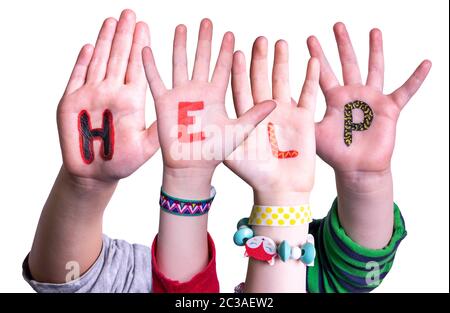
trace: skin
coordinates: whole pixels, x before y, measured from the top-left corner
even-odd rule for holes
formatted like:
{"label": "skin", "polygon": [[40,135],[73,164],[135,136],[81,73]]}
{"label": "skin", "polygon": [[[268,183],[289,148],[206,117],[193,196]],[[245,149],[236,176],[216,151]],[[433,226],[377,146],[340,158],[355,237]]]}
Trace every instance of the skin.
{"label": "skin", "polygon": [[[374,28],[370,33],[370,44],[369,67],[367,81],[363,85],[357,59],[344,23],[338,23],[333,26],[341,62],[344,84],[341,85],[333,72],[316,37],[309,37],[307,43],[311,56],[319,59],[321,65],[320,86],[325,96],[327,107],[323,119],[316,124],[317,154],[334,169],[338,194],[338,212],[340,221],[346,232],[353,240],[363,246],[374,249],[383,248],[389,243],[393,229],[393,190],[391,168],[391,158],[394,150],[396,126],[401,111],[419,88],[425,79],[431,67],[431,61],[424,60],[405,83],[391,94],[383,94],[384,66],[382,35],[380,30]],[[349,148],[343,142],[343,112],[345,103],[360,99],[370,105],[374,113],[374,119],[370,128],[362,132],[353,132],[353,142]]]}
{"label": "skin", "polygon": [[[148,45],[150,40],[148,26],[142,22],[137,23],[134,12],[124,9],[118,22],[113,18],[109,18],[104,21],[95,46],[85,45],[80,52],[67,86],[57,110],[57,121],[63,160],[63,165],[43,209],[29,257],[29,266],[33,278],[41,282],[56,283],[66,282],[67,269],[66,264],[72,261],[78,262],[80,275],[87,271],[97,259],[102,247],[102,221],[104,211],[120,179],[128,176],[134,172],[156,152],[159,146],[158,142],[156,124],[146,127],[144,114],[146,87],[147,86],[142,64],[141,52],[143,47]],[[115,150],[112,160],[106,162],[99,156],[100,142],[95,140],[94,147],[95,158],[92,164],[86,165],[80,155],[77,118],[80,111],[85,109],[90,113],[92,127],[101,127],[102,112],[107,108],[112,112],[115,130]]]}
{"label": "skin", "polygon": [[[247,76],[244,56],[242,52],[236,52],[234,56],[232,75],[232,85],[234,101],[238,117],[251,109],[254,102],[255,106],[267,99],[272,99],[277,102],[277,107],[236,150],[224,163],[253,188],[255,205],[296,205],[309,203],[309,196],[314,184],[316,146],[314,130],[314,112],[319,81],[320,65],[317,59],[311,58],[309,62],[304,85],[298,103],[292,99],[289,83],[288,43],[282,40],[276,42],[272,78],[272,86],[270,88],[267,57],[268,47],[266,38],[260,37],[254,42],[250,72],[250,85]],[[291,260],[284,263],[277,259],[272,267],[266,263],[249,259],[245,292],[306,292],[306,268],[303,263]],[[287,240],[291,246],[304,243],[308,230],[308,224],[291,227],[252,226],[255,234],[271,237],[278,244],[283,240]],[[276,128],[276,136],[281,150],[296,150],[300,153],[296,158],[280,159],[273,157],[267,133],[267,125],[270,121]],[[252,151],[257,151],[257,159],[241,157]],[[298,277],[294,279],[286,279],[286,277]],[[293,171],[299,174],[292,175]]]}
{"label": "skin", "polygon": [[[155,123],[146,129],[144,117],[145,92],[146,86],[142,68],[141,49],[149,44],[149,32],[145,23],[136,23],[134,12],[125,9],[118,22],[112,18],[105,20],[95,47],[87,45],[82,48],[65,92],[58,107],[57,117],[63,160],[63,164],[42,213],[29,258],[30,271],[36,280],[54,283],[66,282],[67,262],[75,261],[79,264],[81,275],[90,268],[100,254],[103,212],[120,179],[129,176],[154,154],[158,147],[158,137]],[[378,30],[372,30],[368,80],[366,85],[362,85],[356,59],[344,26],[338,22],[335,30],[344,76],[344,86],[339,85],[325,58],[318,42],[313,36],[307,40],[311,55],[320,61],[320,84],[327,101],[327,111],[323,120],[316,125],[317,153],[334,168],[336,175],[340,220],[346,231],[355,241],[370,248],[380,248],[386,245],[392,235],[392,179],[390,163],[394,145],[396,122],[401,110],[420,86],[431,68],[430,61],[424,61],[402,87],[387,96],[383,94],[383,64],[381,34]],[[187,76],[186,47],[186,28],[181,25],[177,27],[174,43],[173,90],[167,90],[158,75],[150,48],[144,49],[143,56],[147,77],[155,102],[158,118],[159,139],[162,145],[164,165],[163,189],[171,195],[182,198],[201,199],[208,198],[213,170],[223,160],[175,160],[170,153],[170,147],[177,144],[175,139],[169,136],[170,127],[176,124],[177,104],[181,101],[205,101],[205,110],[200,115],[203,125],[216,125],[223,129],[229,126],[240,126],[248,130],[245,136],[274,109],[275,103],[263,100],[272,98],[281,104],[280,113],[288,106],[296,107],[287,98],[287,53],[283,52],[283,43],[278,43],[273,75],[272,96],[268,93],[267,72],[263,68],[266,51],[253,52],[251,78],[253,99],[248,97],[248,87],[236,86],[235,104],[242,108],[237,120],[231,120],[226,115],[224,105],[225,94],[232,62],[239,70],[239,52],[232,61],[234,38],[230,32],[225,35],[212,80],[208,81],[212,32],[212,23],[208,20],[203,20],[201,26],[195,64],[191,81]],[[207,264],[207,244],[206,240],[207,216],[183,218],[161,212],[157,259],[164,274],[173,279],[187,281]],[[94,144],[95,160],[89,167],[82,162],[78,146],[77,115],[83,108],[90,112],[93,125],[100,125],[102,112],[106,107],[113,112],[116,135],[115,153],[112,161],[104,161],[98,156],[99,143]],[[306,178],[301,182],[292,182],[294,187],[290,191],[273,189],[277,182],[269,179],[259,184],[243,172],[242,176],[255,190],[255,202],[262,205],[278,203],[291,204],[308,202],[313,182],[307,171],[314,167],[314,163],[304,164]],[[352,146],[346,150],[341,135],[343,105],[356,98],[365,101],[373,108],[376,120],[364,134],[355,134]],[[257,280],[261,273],[272,275],[277,272],[287,276],[301,268],[299,275],[304,275],[304,268],[279,263],[270,271],[260,263],[250,261],[246,291],[272,291],[257,289],[265,285],[278,286],[277,291],[305,291],[304,283],[290,285],[273,277],[265,283]],[[291,116],[298,115],[308,125],[314,109],[308,108],[313,102],[319,64],[313,59],[309,63],[306,83],[302,93],[309,101],[300,99],[298,111],[304,110],[304,115],[286,111]],[[300,124],[297,129],[291,131],[301,134],[292,141],[288,138],[289,131],[277,133],[279,142],[298,142],[292,146],[309,160],[311,135]],[[291,244],[307,233],[307,227],[284,229],[254,227],[257,233],[278,240],[285,239],[292,240]],[[227,158],[238,143],[230,145],[222,144],[222,154]],[[239,162],[227,161],[227,165],[237,172],[246,168]],[[274,119],[280,118],[281,130],[288,123],[274,111]],[[178,259],[186,260],[189,265],[179,269]],[[233,81],[243,71],[233,70]],[[375,150],[372,144],[375,140],[379,144]],[[283,170],[276,165],[269,165],[276,170]],[[293,163],[299,160],[279,160]],[[275,195],[267,196],[270,189]],[[207,140],[215,141],[219,139],[212,137]],[[237,149],[247,149],[244,144]],[[308,191],[308,177],[311,187]],[[186,238],[182,245],[180,238]]]}
{"label": "skin", "polygon": [[[151,48],[147,46],[142,52],[146,76],[154,99],[157,116],[159,141],[161,145],[164,166],[162,188],[168,194],[175,197],[194,200],[207,199],[210,194],[212,176],[216,166],[240,144],[255,126],[265,118],[275,107],[274,101],[266,101],[234,120],[227,116],[225,108],[225,95],[232,65],[234,46],[234,35],[228,31],[224,36],[212,78],[209,80],[209,73],[211,54],[212,26],[211,20],[205,19],[201,22],[198,38],[198,43],[192,77],[188,77],[186,46],[187,28],[183,25],[176,26],[173,49],[173,70],[172,89],[166,88],[158,73]],[[208,214],[197,217],[183,217],[161,212],[158,237],[157,242],[158,246],[156,258],[160,269],[165,276],[182,282],[190,280],[194,275],[204,269],[208,262],[207,225]],[[206,140],[191,142],[180,142],[177,137],[177,129],[178,103],[187,101],[203,101],[205,107],[197,112],[195,125],[201,124],[202,131],[213,125],[219,133],[206,134]],[[212,144],[219,149],[221,157],[210,160],[201,155],[197,160],[192,157],[179,159],[174,156],[172,149],[184,148],[201,149],[203,144]],[[225,129],[245,129],[244,138],[232,144],[221,139]],[[184,266],[179,266],[182,259]]]}

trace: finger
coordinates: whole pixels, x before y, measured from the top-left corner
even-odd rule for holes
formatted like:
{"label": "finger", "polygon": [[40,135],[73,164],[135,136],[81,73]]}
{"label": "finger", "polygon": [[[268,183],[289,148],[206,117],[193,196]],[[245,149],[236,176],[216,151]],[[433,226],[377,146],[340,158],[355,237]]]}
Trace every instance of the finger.
{"label": "finger", "polygon": [[267,100],[255,105],[241,116],[237,120],[236,124],[241,136],[235,136],[236,140],[234,144],[233,150],[243,142],[258,124],[266,118],[276,107],[276,102],[272,100]]}
{"label": "finger", "polygon": [[114,36],[116,30],[117,22],[114,18],[107,18],[104,22],[98,36],[95,46],[95,48],[91,62],[89,66],[87,77],[87,82],[99,82],[105,79],[107,65],[112,43]]}
{"label": "finger", "polygon": [[136,84],[140,88],[145,89],[147,84],[143,68],[142,57],[142,49],[150,44],[150,36],[149,29],[146,23],[142,22],[138,22],[136,25],[133,40],[133,42],[128,63],[125,82],[128,84]]}
{"label": "finger", "polygon": [[209,81],[209,72],[211,53],[212,29],[213,28],[212,23],[209,19],[203,19],[200,26],[196,55],[194,65],[192,77],[193,80],[205,81]]}
{"label": "finger", "polygon": [[173,64],[172,81],[173,87],[176,87],[188,81],[187,53],[186,52],[187,30],[186,25],[178,25],[175,30],[174,40],[173,45],[173,56],[172,60]]}
{"label": "finger", "polygon": [[379,29],[373,29],[370,33],[370,43],[369,62],[368,75],[366,84],[382,92],[384,83],[384,60],[383,49],[382,34]]}
{"label": "finger", "polygon": [[316,37],[310,36],[307,41],[308,48],[311,56],[318,59],[320,63],[320,86],[323,92],[325,93],[330,90],[336,87],[340,86],[339,82],[337,78],[327,60],[319,42]]}
{"label": "finger", "polygon": [[116,28],[116,32],[113,39],[112,46],[107,68],[106,78],[119,83],[124,83],[125,79],[125,75],[132,45],[136,20],[135,13],[130,10],[124,10],[122,13]]}
{"label": "finger", "polygon": [[432,64],[430,60],[426,60],[422,62],[404,84],[390,95],[396,104],[402,109],[408,102],[411,98],[417,91],[420,87],[427,76],[431,68]]}
{"label": "finger", "polygon": [[233,59],[234,45],[235,41],[233,33],[228,32],[224,35],[218,58],[212,77],[212,83],[220,87],[223,92],[226,92],[229,80],[231,68],[232,67]]}
{"label": "finger", "polygon": [[316,104],[318,87],[319,86],[320,70],[320,64],[319,60],[315,58],[311,58],[308,63],[307,71],[305,80],[302,89],[300,96],[299,103],[299,107],[302,107],[308,110],[312,113],[314,113]]}
{"label": "finger", "polygon": [[289,82],[289,65],[288,46],[287,42],[283,40],[279,40],[275,45],[274,62],[273,66],[272,79],[272,95],[274,99],[279,100],[278,102],[291,103],[290,89]]}
{"label": "finger", "polygon": [[249,82],[246,69],[246,63],[244,54],[240,50],[234,53],[233,61],[231,83],[234,104],[237,117],[241,116],[250,109],[253,105],[253,101]]}
{"label": "finger", "polygon": [[155,101],[158,98],[167,91],[167,90],[161,78],[157,69],[152,51],[150,47],[145,47],[142,52],[142,55],[145,73],[152,95]]}
{"label": "finger", "polygon": [[75,64],[68,83],[65,92],[66,95],[75,91],[84,85],[86,78],[89,65],[93,54],[94,48],[92,45],[88,44],[84,45],[80,51]]}
{"label": "finger", "polygon": [[148,158],[149,158],[158,150],[160,145],[159,143],[157,127],[157,121],[155,121],[145,130],[144,143],[145,149],[147,157]]}
{"label": "finger", "polygon": [[334,32],[338,48],[341,63],[342,67],[343,79],[345,85],[349,85],[362,84],[361,76],[356,56],[349,37],[348,33],[344,24],[339,22],[334,25]]}
{"label": "finger", "polygon": [[268,76],[268,70],[267,55],[268,45],[266,37],[259,37],[255,40],[252,51],[252,56],[250,70],[250,75],[251,87],[253,99],[255,103],[259,103],[265,100],[272,99],[272,96]]}
{"label": "finger", "polygon": [[242,126],[249,125],[255,127],[263,120],[276,108],[277,104],[274,100],[266,100],[254,106],[240,117],[238,119],[238,124]]}

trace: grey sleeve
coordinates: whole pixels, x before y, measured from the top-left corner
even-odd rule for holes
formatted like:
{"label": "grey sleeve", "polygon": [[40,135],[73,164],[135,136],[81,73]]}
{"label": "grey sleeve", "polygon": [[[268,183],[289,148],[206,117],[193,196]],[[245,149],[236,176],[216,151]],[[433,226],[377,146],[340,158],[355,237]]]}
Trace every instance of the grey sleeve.
{"label": "grey sleeve", "polygon": [[28,256],[23,263],[23,277],[36,292],[43,293],[101,293],[105,292],[118,293],[150,293],[152,288],[151,253],[150,248],[142,245],[132,244],[122,240],[114,240],[104,235],[102,250],[98,258],[91,268],[78,279],[62,284],[44,283],[33,280],[30,273],[28,263]]}

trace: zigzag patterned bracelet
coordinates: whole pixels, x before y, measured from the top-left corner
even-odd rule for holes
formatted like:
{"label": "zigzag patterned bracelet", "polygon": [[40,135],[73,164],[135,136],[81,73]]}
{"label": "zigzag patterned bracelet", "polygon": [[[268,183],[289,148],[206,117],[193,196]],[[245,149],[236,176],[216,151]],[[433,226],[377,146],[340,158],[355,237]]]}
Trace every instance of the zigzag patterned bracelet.
{"label": "zigzag patterned bracelet", "polygon": [[210,198],[203,200],[189,200],[177,198],[171,196],[167,194],[161,189],[160,199],[159,203],[160,205],[160,209],[168,213],[176,215],[187,216],[199,216],[207,213],[210,209],[211,205],[216,193],[215,188],[211,186]]}

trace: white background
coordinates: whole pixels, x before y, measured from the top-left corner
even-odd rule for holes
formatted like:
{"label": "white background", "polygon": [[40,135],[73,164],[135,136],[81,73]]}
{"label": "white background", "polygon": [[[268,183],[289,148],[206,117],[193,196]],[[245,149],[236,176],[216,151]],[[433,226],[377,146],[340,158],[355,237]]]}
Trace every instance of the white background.
{"label": "white background", "polygon": [[[308,55],[305,41],[308,35],[317,34],[335,71],[340,72],[332,26],[338,20],[346,23],[358,55],[363,74],[367,73],[368,35],[371,28],[378,27],[384,32],[386,67],[385,91],[390,92],[406,79],[423,58],[432,60],[433,68],[422,88],[402,113],[398,126],[398,134],[393,163],[395,198],[405,218],[408,234],[398,251],[393,269],[376,292],[449,292],[449,197],[448,184],[449,82],[448,1],[400,1],[396,0],[356,1],[167,1],[0,1],[0,132],[0,292],[28,292],[32,289],[21,279],[21,263],[30,248],[41,209],[61,164],[61,159],[55,117],[55,111],[80,47],[85,43],[94,43],[103,19],[109,16],[118,17],[122,9],[131,7],[150,26],[153,48],[160,71],[166,82],[170,82],[173,28],[181,22],[189,26],[188,48],[191,66],[194,53],[199,22],[204,16],[212,19],[215,31],[213,51],[216,57],[222,34],[230,29],[236,36],[236,47],[248,56],[254,39],[264,34],[272,44],[279,38],[287,39],[290,45],[292,95],[297,99],[304,74]],[[157,231],[159,194],[162,164],[160,152],[133,175],[121,182],[105,214],[104,230],[109,236],[143,244],[150,245]],[[213,183],[218,191],[210,217],[209,229],[217,244],[217,268],[222,291],[230,292],[245,277],[246,265],[242,249],[233,245],[232,238],[237,220],[249,213],[252,203],[252,189],[222,165],[215,172]],[[333,172],[330,167],[318,159],[317,178],[311,202],[315,217],[321,217],[326,214],[336,194]],[[150,96],[146,110],[149,122],[156,117]],[[318,104],[317,120],[321,119],[325,106],[322,96]],[[231,97],[228,93],[227,110],[234,115]]]}

